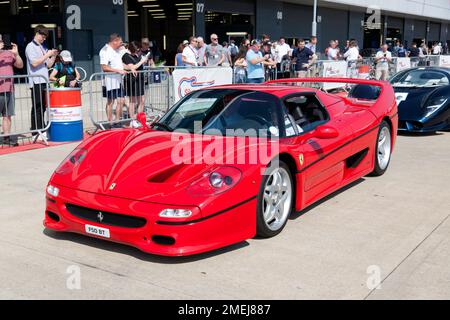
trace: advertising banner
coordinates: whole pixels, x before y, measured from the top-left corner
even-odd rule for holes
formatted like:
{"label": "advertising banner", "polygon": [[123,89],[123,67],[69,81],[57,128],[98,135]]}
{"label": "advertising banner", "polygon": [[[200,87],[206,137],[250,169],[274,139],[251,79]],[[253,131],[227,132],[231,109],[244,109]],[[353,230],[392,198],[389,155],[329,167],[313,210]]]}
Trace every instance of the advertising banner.
{"label": "advertising banner", "polygon": [[178,101],[189,93],[203,88],[218,85],[232,84],[233,78],[233,73],[231,67],[219,67],[215,68],[183,68],[175,69],[172,75],[173,81],[175,102]]}

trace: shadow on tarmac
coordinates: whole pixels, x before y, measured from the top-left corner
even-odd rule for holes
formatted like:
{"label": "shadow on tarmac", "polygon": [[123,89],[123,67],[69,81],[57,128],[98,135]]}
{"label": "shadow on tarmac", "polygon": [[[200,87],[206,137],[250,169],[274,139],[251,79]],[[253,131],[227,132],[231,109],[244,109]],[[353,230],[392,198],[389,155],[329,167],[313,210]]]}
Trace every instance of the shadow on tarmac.
{"label": "shadow on tarmac", "polygon": [[134,247],[110,241],[90,237],[75,233],[59,232],[48,229],[44,229],[43,234],[53,239],[60,241],[71,241],[83,245],[99,249],[118,253],[128,255],[140,260],[153,263],[166,264],[179,264],[195,262],[200,260],[207,259],[243,248],[249,245],[248,241],[243,241],[239,243],[209,252],[190,256],[174,257],[159,256],[143,252]]}
{"label": "shadow on tarmac", "polygon": [[[101,239],[91,237],[75,233],[59,232],[48,229],[44,229],[43,234],[56,240],[63,241],[69,241],[103,250],[105,250],[127,255],[132,256],[140,260],[153,263],[168,264],[181,264],[194,262],[220,255],[247,247],[250,244],[246,241],[243,241],[236,244],[209,252],[196,255],[181,257],[168,257],[155,255],[143,252],[134,247]],[[361,178],[338,190],[310,206],[302,211],[291,214],[288,220],[295,220],[315,209],[318,206],[325,202],[330,200],[343,192],[356,186],[365,181],[365,178]],[[263,238],[255,237],[256,240],[264,240]]]}

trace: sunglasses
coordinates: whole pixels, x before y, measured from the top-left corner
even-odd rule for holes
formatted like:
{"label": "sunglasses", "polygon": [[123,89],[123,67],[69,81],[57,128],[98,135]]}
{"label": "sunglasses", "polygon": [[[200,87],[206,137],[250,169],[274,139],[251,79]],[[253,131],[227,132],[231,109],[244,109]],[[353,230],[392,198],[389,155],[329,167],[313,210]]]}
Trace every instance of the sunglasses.
{"label": "sunglasses", "polygon": [[218,38],[211,38],[211,40],[218,40]]}

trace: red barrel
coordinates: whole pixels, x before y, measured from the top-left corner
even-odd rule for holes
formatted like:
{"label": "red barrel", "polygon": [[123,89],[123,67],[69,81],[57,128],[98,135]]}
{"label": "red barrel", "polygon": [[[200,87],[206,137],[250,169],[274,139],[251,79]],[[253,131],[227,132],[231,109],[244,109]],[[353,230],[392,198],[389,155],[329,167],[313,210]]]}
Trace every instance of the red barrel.
{"label": "red barrel", "polygon": [[368,79],[370,75],[370,66],[368,65],[362,65],[358,68],[359,78],[362,79]]}
{"label": "red barrel", "polygon": [[83,126],[82,111],[81,88],[51,88],[49,91],[49,97],[50,105],[49,110],[50,114],[51,124],[49,131],[50,141],[59,142],[63,142],[78,141],[83,139]]}

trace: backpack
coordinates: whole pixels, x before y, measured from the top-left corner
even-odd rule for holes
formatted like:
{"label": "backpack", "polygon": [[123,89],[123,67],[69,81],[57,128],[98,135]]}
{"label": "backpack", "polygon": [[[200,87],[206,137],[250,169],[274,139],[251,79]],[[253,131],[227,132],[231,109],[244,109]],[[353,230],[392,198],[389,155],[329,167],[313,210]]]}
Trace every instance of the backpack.
{"label": "backpack", "polygon": [[230,49],[230,55],[232,56],[236,56],[238,53],[238,49],[236,45],[231,45],[229,51]]}

